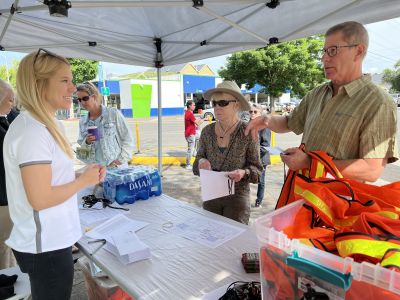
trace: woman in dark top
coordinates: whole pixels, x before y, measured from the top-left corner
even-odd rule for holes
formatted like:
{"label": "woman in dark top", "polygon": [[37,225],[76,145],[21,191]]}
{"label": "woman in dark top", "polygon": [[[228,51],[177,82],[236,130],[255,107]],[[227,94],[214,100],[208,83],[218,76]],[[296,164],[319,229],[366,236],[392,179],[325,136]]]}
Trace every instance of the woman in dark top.
{"label": "woman in dark top", "polygon": [[238,118],[238,111],[250,111],[250,106],[248,102],[241,93],[239,87],[233,81],[226,81],[221,83],[214,89],[207,91],[204,95],[205,98],[211,100],[217,121],[205,127],[202,131],[200,139],[199,148],[193,167],[193,171],[195,175],[199,175],[199,169],[229,172],[227,176],[235,182],[235,194],[203,202],[203,208],[210,211],[248,225],[250,214],[250,201],[249,196],[250,190],[249,183],[257,183],[259,179],[262,169],[259,153],[259,145],[258,141],[253,141],[250,136],[244,136],[246,124]]}
{"label": "woman in dark top", "polygon": [[14,104],[14,93],[12,87],[4,81],[0,79],[0,142],[1,146],[0,157],[0,229],[0,269],[8,268],[16,265],[16,262],[11,250],[4,242],[10,235],[12,224],[9,214],[7,197],[3,154],[3,141],[9,126],[9,123],[7,119],[7,115],[11,110]]}

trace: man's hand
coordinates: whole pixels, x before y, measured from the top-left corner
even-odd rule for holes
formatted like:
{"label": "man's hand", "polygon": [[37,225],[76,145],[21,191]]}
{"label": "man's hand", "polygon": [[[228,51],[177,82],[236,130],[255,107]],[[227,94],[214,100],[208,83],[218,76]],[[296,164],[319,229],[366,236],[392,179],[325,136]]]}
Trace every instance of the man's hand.
{"label": "man's hand", "polygon": [[199,169],[212,170],[211,165],[211,164],[207,159],[203,158],[202,157],[199,161],[198,165]]}
{"label": "man's hand", "polygon": [[271,116],[267,115],[265,116],[261,116],[254,119],[249,122],[246,128],[245,133],[246,136],[250,133],[254,141],[258,139],[258,132],[263,129],[268,127]]}
{"label": "man's hand", "polygon": [[295,171],[306,168],[309,168],[311,163],[311,158],[304,152],[298,148],[289,148],[281,154],[281,158],[284,163],[290,168],[288,169]]}

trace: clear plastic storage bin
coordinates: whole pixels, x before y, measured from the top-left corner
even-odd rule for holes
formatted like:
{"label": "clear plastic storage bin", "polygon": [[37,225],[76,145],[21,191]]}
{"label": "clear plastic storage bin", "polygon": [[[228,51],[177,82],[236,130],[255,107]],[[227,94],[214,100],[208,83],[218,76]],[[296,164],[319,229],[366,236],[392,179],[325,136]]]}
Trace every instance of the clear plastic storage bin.
{"label": "clear plastic storage bin", "polygon": [[255,222],[257,235],[260,247],[260,273],[263,299],[320,299],[373,300],[377,299],[382,300],[400,299],[400,273],[375,265],[366,262],[358,263],[351,258],[345,258],[302,244],[296,239],[291,240],[281,231],[289,225],[293,224],[295,216],[303,204],[303,201],[297,201],[291,204],[259,218]]}

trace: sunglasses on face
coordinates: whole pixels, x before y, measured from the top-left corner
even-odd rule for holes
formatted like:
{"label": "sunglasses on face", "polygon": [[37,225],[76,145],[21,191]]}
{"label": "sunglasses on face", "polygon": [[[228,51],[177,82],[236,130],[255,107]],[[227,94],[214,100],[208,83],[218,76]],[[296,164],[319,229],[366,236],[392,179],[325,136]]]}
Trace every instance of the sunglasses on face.
{"label": "sunglasses on face", "polygon": [[87,95],[89,96],[80,97],[82,98],[76,97],[76,98],[79,102],[84,101],[85,102],[89,100],[91,96],[92,95]]}
{"label": "sunglasses on face", "polygon": [[259,112],[256,110],[250,110],[249,113],[252,114],[256,114]]}
{"label": "sunglasses on face", "polygon": [[236,100],[217,100],[219,101],[214,100],[212,102],[211,100],[212,106],[212,107],[216,107],[217,106],[221,107],[225,107],[229,105],[229,103],[234,102],[236,102]]}

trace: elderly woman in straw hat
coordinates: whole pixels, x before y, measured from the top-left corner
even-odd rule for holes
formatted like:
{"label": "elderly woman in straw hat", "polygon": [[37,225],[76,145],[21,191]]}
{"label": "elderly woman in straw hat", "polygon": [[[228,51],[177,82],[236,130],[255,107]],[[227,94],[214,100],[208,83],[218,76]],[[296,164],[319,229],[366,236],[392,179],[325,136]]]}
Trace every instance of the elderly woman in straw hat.
{"label": "elderly woman in straw hat", "polygon": [[229,81],[224,81],[215,88],[207,91],[204,96],[207,100],[211,100],[215,115],[217,121],[205,127],[200,138],[199,149],[194,164],[193,169],[194,175],[199,175],[199,169],[229,172],[227,176],[235,182],[235,194],[203,202],[203,208],[207,210],[248,225],[250,214],[249,183],[257,183],[259,179],[262,169],[259,153],[259,145],[258,141],[254,141],[244,134],[246,123],[240,120],[238,113],[241,111],[249,111],[250,107],[249,103],[241,93],[240,89],[235,82]]}

